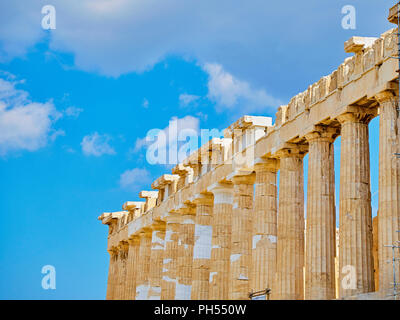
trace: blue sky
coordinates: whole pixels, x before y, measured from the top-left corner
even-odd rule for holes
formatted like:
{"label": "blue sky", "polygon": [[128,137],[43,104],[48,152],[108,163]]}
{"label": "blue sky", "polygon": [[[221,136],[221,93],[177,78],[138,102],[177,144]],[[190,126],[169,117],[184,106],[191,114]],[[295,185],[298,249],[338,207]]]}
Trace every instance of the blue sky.
{"label": "blue sky", "polygon": [[[0,3],[0,214],[2,221],[0,228],[0,299],[101,299],[105,297],[108,262],[106,247],[107,228],[96,219],[103,211],[118,211],[126,200],[137,200],[139,190],[148,190],[152,181],[171,168],[164,165],[150,165],[146,159],[146,148],[140,143],[150,129],[166,129],[171,119],[177,119],[180,129],[223,129],[244,114],[275,116],[276,108],[323,76],[332,72],[349,55],[343,52],[343,43],[352,36],[377,36],[392,27],[386,20],[388,10],[395,1],[368,0],[326,1],[317,0],[268,2],[264,0],[238,1],[211,1],[153,0],[39,1],[7,0]],[[377,206],[378,118],[370,124],[371,160],[371,174],[374,214]],[[47,32],[41,28],[42,6],[51,3],[56,9],[57,28]],[[356,9],[356,30],[344,30],[341,25],[343,5],[353,5]],[[43,290],[41,268],[49,264],[56,268],[56,290]],[[337,201],[339,192],[340,137],[335,143]],[[305,162],[305,178],[307,174],[307,156]]]}

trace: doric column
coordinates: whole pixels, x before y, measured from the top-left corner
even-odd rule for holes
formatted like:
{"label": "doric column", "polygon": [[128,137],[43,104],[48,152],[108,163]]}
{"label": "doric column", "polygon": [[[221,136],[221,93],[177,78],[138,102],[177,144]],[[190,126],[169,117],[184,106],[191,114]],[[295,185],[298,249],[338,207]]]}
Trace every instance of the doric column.
{"label": "doric column", "polygon": [[334,299],[336,295],[335,290],[336,223],[335,200],[334,167],[334,153],[333,144],[334,138],[337,134],[337,130],[333,128],[321,127],[317,127],[315,131],[306,135],[309,146],[307,200],[306,246],[305,269],[305,299],[311,300],[327,300]]}
{"label": "doric column", "polygon": [[195,196],[193,201],[196,205],[195,232],[195,240],[193,252],[192,284],[191,300],[209,300],[209,284],[211,259],[212,237],[213,200],[212,195],[206,195],[200,194]]}
{"label": "doric column", "polygon": [[150,258],[149,281],[149,285],[148,300],[161,300],[161,291],[162,273],[164,253],[165,243],[165,236],[166,230],[165,223],[161,222],[157,223],[156,221],[152,227],[152,234],[151,251]]}
{"label": "doric column", "polygon": [[125,300],[135,300],[136,296],[136,274],[137,274],[136,270],[140,262],[139,260],[139,256],[140,240],[138,236],[134,236],[128,240],[129,245],[127,263],[126,287],[125,296]]}
{"label": "doric column", "polygon": [[149,284],[150,257],[151,253],[151,246],[152,234],[150,230],[145,229],[141,231],[140,236],[139,259],[138,265],[136,271],[137,269],[136,280],[136,300],[145,300],[148,298]]}
{"label": "doric column", "polygon": [[234,300],[245,300],[249,299],[249,294],[251,290],[250,285],[250,277],[252,241],[252,225],[253,203],[253,198],[255,175],[251,174],[248,175],[237,175],[232,177],[234,194],[233,192],[232,223],[231,245],[230,264],[230,276],[229,299]]}
{"label": "doric column", "polygon": [[122,254],[119,244],[116,248],[116,254],[115,273],[114,291],[113,294],[113,300],[120,300],[121,298],[121,289],[122,283],[121,279],[122,271]]}
{"label": "doric column", "polygon": [[[391,261],[393,257],[391,248],[384,245],[400,245],[400,232],[395,232],[400,230],[400,159],[395,155],[400,153],[400,120],[398,108],[398,97],[387,90],[377,96],[379,103],[380,128],[379,139],[379,185],[378,240],[379,274],[379,290],[384,294],[389,294],[388,289],[393,286],[393,266]],[[400,278],[400,262],[395,263],[395,275],[398,283]],[[395,258],[399,259],[400,250],[395,250]]]}
{"label": "doric column", "polygon": [[[378,248],[379,248],[378,243],[378,216],[375,216],[372,221],[373,225],[373,250],[374,270],[374,279],[375,291],[379,291],[379,258],[378,253],[379,255]],[[379,212],[378,210],[378,214],[379,216]]]}
{"label": "doric column", "polygon": [[213,218],[213,223],[212,230],[209,229],[208,238],[211,231],[212,231],[212,241],[211,262],[209,280],[209,300],[215,300],[228,299],[229,288],[230,270],[231,241],[232,221],[233,186],[229,184],[216,184],[209,187],[208,191],[213,193],[214,197]]}
{"label": "doric column", "polygon": [[350,296],[356,294],[374,291],[372,244],[372,226],[370,180],[369,145],[368,134],[368,123],[372,116],[361,111],[353,113],[346,113],[337,117],[341,124],[340,202],[339,253],[340,297]]}
{"label": "doric column", "polygon": [[250,278],[251,280],[251,290],[254,292],[269,289],[273,292],[276,266],[277,227],[277,179],[278,161],[274,159],[269,159],[261,161],[255,165],[256,178],[255,183],[255,191],[252,240],[252,269]]}
{"label": "doric column", "polygon": [[119,269],[118,296],[117,300],[124,300],[125,298],[126,284],[127,262],[128,253],[129,245],[127,241],[121,241],[119,247]]}
{"label": "doric column", "polygon": [[166,218],[166,224],[165,247],[163,259],[163,274],[161,285],[161,300],[174,300],[176,295],[177,273],[178,261],[178,257],[179,235],[181,216],[175,213],[170,213]]}
{"label": "doric column", "polygon": [[175,299],[178,300],[190,300],[191,296],[192,282],[193,249],[195,238],[195,209],[194,205],[185,205],[177,210],[181,215],[181,222],[179,232],[177,267],[177,281]]}
{"label": "doric column", "polygon": [[303,155],[297,147],[279,151],[280,163],[279,196],[278,222],[277,229],[277,260],[275,293],[271,291],[273,299],[302,300],[304,296],[303,284],[304,284],[303,270],[304,264],[304,202],[303,169]]}
{"label": "doric column", "polygon": [[115,277],[116,269],[116,265],[118,257],[118,251],[113,248],[109,250],[108,251],[110,255],[110,259],[108,275],[107,288],[106,296],[106,300],[113,300],[114,298],[114,291],[116,276]]}

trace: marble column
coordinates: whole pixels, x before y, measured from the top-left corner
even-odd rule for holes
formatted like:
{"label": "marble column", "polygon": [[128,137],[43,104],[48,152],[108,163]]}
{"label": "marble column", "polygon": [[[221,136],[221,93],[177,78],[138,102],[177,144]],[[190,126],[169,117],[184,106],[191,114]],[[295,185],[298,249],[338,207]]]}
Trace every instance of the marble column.
{"label": "marble column", "polygon": [[213,193],[214,197],[213,218],[213,224],[212,229],[204,230],[205,233],[204,237],[212,237],[211,261],[209,279],[209,300],[224,300],[228,299],[229,290],[230,268],[231,244],[232,220],[233,186],[230,184],[216,184],[209,187],[208,191]]}
{"label": "marble column", "polygon": [[118,252],[114,249],[116,248],[112,248],[108,250],[108,251],[110,255],[110,259],[108,275],[107,288],[106,296],[106,300],[113,300],[114,298],[114,290],[116,279],[115,275],[116,269],[116,265],[118,257]]}
{"label": "marble column", "polygon": [[114,295],[113,300],[121,300],[122,282],[122,273],[123,269],[122,264],[122,250],[119,244],[116,249],[117,251],[116,268],[116,272],[114,290]]}
{"label": "marble column", "polygon": [[147,300],[148,297],[149,285],[150,257],[151,253],[151,245],[152,235],[151,230],[146,229],[141,231],[140,236],[139,258],[139,262],[137,267],[136,282],[136,300]]}
{"label": "marble column", "polygon": [[[392,261],[393,257],[392,248],[384,246],[387,245],[395,245],[400,246],[400,227],[400,159],[395,155],[400,153],[400,120],[398,108],[398,101],[399,97],[388,91],[380,93],[377,97],[379,104],[379,127],[379,186],[378,241],[379,273],[379,290],[384,294],[392,294],[393,282],[393,268]],[[394,272],[398,283],[400,281],[400,262],[397,261]],[[400,250],[396,249],[394,258],[400,259]]]}
{"label": "marble column", "polygon": [[119,276],[119,284],[118,282],[119,289],[118,296],[118,300],[125,300],[126,283],[127,265],[127,261],[129,245],[127,241],[122,241],[119,246],[119,252],[120,256],[119,261],[120,261],[119,265],[120,269]]}
{"label": "marble column", "polygon": [[213,197],[210,195],[201,195],[203,194],[194,196],[194,202],[196,205],[195,232],[195,240],[193,252],[192,284],[191,300],[209,300],[209,284],[211,259],[212,237],[213,201]]}
{"label": "marble column", "polygon": [[136,296],[136,274],[137,274],[136,270],[138,266],[139,262],[139,256],[140,240],[138,236],[134,236],[128,240],[129,245],[127,263],[126,287],[125,296],[125,300],[135,300]]}
{"label": "marble column", "polygon": [[368,135],[368,123],[372,116],[361,111],[357,113],[346,113],[337,117],[341,124],[341,152],[340,175],[340,184],[339,249],[339,291],[340,297],[344,297],[374,291],[373,259],[372,250],[372,226],[370,180],[369,140]]}
{"label": "marble column", "polygon": [[165,236],[166,230],[165,223],[161,222],[155,222],[152,228],[152,237],[150,258],[149,281],[149,285],[148,300],[161,300],[161,291],[162,273],[164,253],[165,243]]}
{"label": "marble column", "polygon": [[166,218],[166,224],[165,247],[163,259],[163,269],[161,287],[161,300],[174,300],[176,295],[177,274],[178,260],[178,255],[179,251],[178,249],[180,236],[179,236],[181,217],[178,213],[170,213]]}
{"label": "marble column", "polygon": [[229,299],[234,300],[248,300],[250,291],[250,277],[252,257],[251,258],[252,244],[252,230],[253,198],[255,175],[252,174],[243,176],[235,176],[232,178],[233,184],[233,191],[232,224],[231,243],[230,266],[230,276]]}
{"label": "marble column", "polygon": [[310,300],[329,300],[336,298],[335,282],[336,228],[335,195],[334,170],[334,153],[333,144],[334,138],[337,134],[337,129],[326,127],[319,127],[313,132],[306,135],[309,146],[308,175],[307,196],[307,207],[305,273],[305,299]]}
{"label": "marble column", "polygon": [[195,239],[195,206],[186,206],[178,211],[182,214],[179,235],[178,257],[177,262],[178,268],[175,300],[191,300],[192,278],[193,250]]}
{"label": "marble column", "polygon": [[280,158],[279,199],[277,234],[277,259],[275,293],[272,292],[272,299],[289,300],[302,300],[304,297],[304,276],[303,272],[304,262],[304,195],[303,168],[303,155],[295,146],[294,148],[281,150],[277,154]]}
{"label": "marble column", "polygon": [[251,284],[251,290],[254,292],[269,289],[274,292],[274,283],[276,267],[277,227],[277,179],[278,161],[274,159],[268,159],[255,165],[256,178],[255,183],[254,213],[253,217],[252,240],[252,255]]}

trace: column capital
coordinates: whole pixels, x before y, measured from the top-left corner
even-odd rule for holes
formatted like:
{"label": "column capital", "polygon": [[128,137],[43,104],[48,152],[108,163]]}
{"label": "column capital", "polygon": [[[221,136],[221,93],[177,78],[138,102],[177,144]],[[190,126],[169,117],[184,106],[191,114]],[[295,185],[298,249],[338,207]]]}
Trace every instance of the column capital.
{"label": "column capital", "polygon": [[255,175],[256,174],[252,173],[248,175],[236,175],[232,177],[232,181],[234,185],[246,184],[249,185],[254,184],[255,180]]}
{"label": "column capital", "polygon": [[231,183],[215,183],[207,188],[208,191],[213,193],[214,195],[214,205],[217,204],[232,204],[233,202],[233,184]]}
{"label": "column capital", "polygon": [[140,243],[140,237],[138,236],[131,236],[127,241],[131,247],[132,246]]}
{"label": "column capital", "polygon": [[273,172],[277,172],[279,169],[279,161],[278,159],[268,158],[259,158],[255,160],[254,165],[254,169],[256,173],[259,172],[266,172],[264,171]]}
{"label": "column capital", "polygon": [[314,140],[333,142],[338,135],[339,135],[339,131],[338,128],[326,126],[317,125],[316,127],[315,125],[313,131],[310,132],[305,135],[306,140],[309,142],[316,141]]}
{"label": "column capital", "polygon": [[207,191],[213,193],[215,197],[216,193],[225,192],[233,192],[233,184],[229,181],[225,181],[227,182],[221,182],[215,183],[207,187]]}
{"label": "column capital", "polygon": [[154,231],[164,231],[166,228],[166,223],[163,221],[153,221],[153,224],[151,226],[151,230]]}
{"label": "column capital", "polygon": [[147,227],[146,228],[142,228],[139,232],[139,236],[142,238],[143,237],[151,237],[152,235],[152,229]]}
{"label": "column capital", "polygon": [[242,169],[235,170],[226,177],[226,179],[233,182],[233,184],[251,184],[255,182],[250,182],[255,179],[255,177],[253,169],[241,168]]}
{"label": "column capital", "polygon": [[168,224],[180,224],[180,223],[182,219],[181,217],[182,217],[179,213],[175,211],[170,211],[168,215],[166,215],[164,219],[167,225]]}
{"label": "column capital", "polygon": [[187,202],[188,203],[181,204],[175,208],[175,212],[176,212],[181,215],[195,215],[196,213],[196,209],[194,204]]}
{"label": "column capital", "polygon": [[196,205],[207,205],[212,206],[213,204],[213,198],[212,194],[205,194],[201,193],[203,194],[197,194],[192,197],[192,202]]}
{"label": "column capital", "polygon": [[124,253],[128,252],[129,246],[129,245],[128,241],[121,241],[118,245],[118,250],[121,252],[126,252]]}
{"label": "column capital", "polygon": [[308,145],[291,143],[286,143],[282,148],[276,151],[275,156],[278,158],[288,158],[292,157],[299,158],[303,158],[307,152],[308,150]]}
{"label": "column capital", "polygon": [[375,95],[375,98],[379,104],[381,104],[387,102],[391,102],[395,105],[398,101],[398,97],[397,97],[395,92],[388,90],[387,91],[383,91]]}
{"label": "column capital", "polygon": [[346,112],[337,116],[337,119],[340,123],[342,125],[346,123],[362,123],[367,124],[375,117],[377,113],[377,109],[375,108],[368,108],[356,106],[352,106],[348,107]]}
{"label": "column capital", "polygon": [[110,247],[112,248],[108,248],[107,251],[111,256],[115,256],[118,252],[118,251],[117,247]]}

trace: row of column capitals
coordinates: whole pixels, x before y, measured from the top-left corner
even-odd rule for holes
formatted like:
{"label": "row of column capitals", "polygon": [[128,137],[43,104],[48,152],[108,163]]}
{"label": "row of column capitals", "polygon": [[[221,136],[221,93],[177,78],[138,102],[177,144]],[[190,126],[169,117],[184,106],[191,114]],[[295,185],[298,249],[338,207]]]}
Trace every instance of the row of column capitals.
{"label": "row of column capitals", "polygon": [[311,132],[306,134],[305,137],[306,139],[309,143],[317,140],[318,141],[326,141],[331,143],[335,140],[336,136],[338,136],[339,132],[338,128],[326,126],[322,126],[318,125],[319,126],[314,126],[314,130]]}

